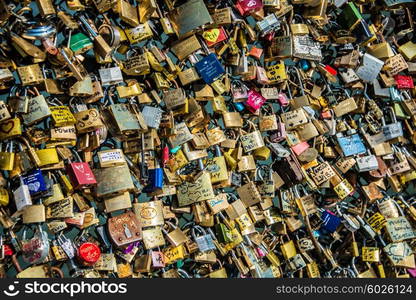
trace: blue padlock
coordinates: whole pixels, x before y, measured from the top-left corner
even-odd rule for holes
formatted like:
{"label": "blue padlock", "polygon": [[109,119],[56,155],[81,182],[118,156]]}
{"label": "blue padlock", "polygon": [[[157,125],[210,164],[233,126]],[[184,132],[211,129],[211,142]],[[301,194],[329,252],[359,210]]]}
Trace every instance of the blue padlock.
{"label": "blue padlock", "polygon": [[164,177],[163,170],[162,168],[156,168],[154,169],[150,169],[148,170],[149,176],[149,183],[143,190],[143,192],[150,193],[148,192],[153,192],[157,190],[161,190],[163,187],[163,181]]}
{"label": "blue padlock", "polygon": [[341,218],[340,218],[331,212],[325,210],[322,214],[321,217],[321,218],[323,222],[321,229],[325,229],[327,231],[331,233],[335,232],[337,228],[340,224],[341,222]]}
{"label": "blue padlock", "polygon": [[28,185],[29,191],[31,196],[37,196],[47,191],[47,186],[44,179],[43,175],[40,169],[36,169],[38,170],[35,170],[31,173],[23,177],[24,184]]}
{"label": "blue padlock", "polygon": [[302,58],[299,62],[299,65],[302,70],[306,72],[307,71],[309,70],[311,66],[309,62],[307,60],[303,59]]}
{"label": "blue padlock", "polygon": [[394,87],[390,87],[389,89],[390,95],[390,99],[391,97],[392,101],[398,102],[402,101],[402,97],[400,91]]}
{"label": "blue padlock", "polygon": [[367,150],[360,137],[358,134],[352,134],[354,135],[337,137],[337,140],[344,154],[344,156],[350,156],[365,153]]}
{"label": "blue padlock", "polygon": [[181,148],[181,145],[178,146],[170,149],[170,153],[174,154],[178,152]]}
{"label": "blue padlock", "polygon": [[225,71],[222,65],[218,59],[216,54],[212,53],[205,57],[195,64],[195,66],[199,74],[206,83],[209,84],[213,83],[218,77],[219,77],[226,72]]}
{"label": "blue padlock", "polygon": [[234,103],[234,105],[235,109],[239,112],[243,111],[245,108],[244,104],[242,103],[244,102],[238,102]]}

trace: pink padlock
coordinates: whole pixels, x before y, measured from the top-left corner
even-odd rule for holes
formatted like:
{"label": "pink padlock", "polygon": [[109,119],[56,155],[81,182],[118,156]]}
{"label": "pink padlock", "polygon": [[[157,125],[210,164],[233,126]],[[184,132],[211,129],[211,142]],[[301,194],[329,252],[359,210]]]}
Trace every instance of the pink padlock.
{"label": "pink padlock", "polygon": [[396,82],[396,87],[399,89],[412,89],[414,88],[414,84],[413,79],[411,76],[401,75],[395,75],[394,78]]}
{"label": "pink padlock", "polygon": [[414,269],[407,269],[407,271],[410,275],[411,276],[415,278],[416,276],[416,268],[412,268]]}
{"label": "pink padlock", "polygon": [[281,106],[285,107],[289,105],[289,100],[286,95],[287,94],[281,93],[279,93],[278,96],[278,100]]}
{"label": "pink padlock", "polygon": [[258,247],[254,248],[256,249],[256,252],[259,258],[261,258],[267,255],[267,254],[262,248]]}
{"label": "pink padlock", "polygon": [[254,113],[259,109],[260,109],[262,105],[266,102],[266,99],[259,93],[253,90],[249,90],[248,93],[248,98],[245,104],[246,104],[247,108],[253,113]]}
{"label": "pink padlock", "polygon": [[295,154],[299,156],[302,153],[310,147],[308,143],[304,141],[305,142],[302,142],[296,145],[291,147],[291,148]]}
{"label": "pink padlock", "polygon": [[268,84],[269,82],[269,80],[267,76],[266,70],[262,67],[261,66],[257,66],[256,69],[256,73],[257,83],[264,85]]}
{"label": "pink padlock", "polygon": [[152,266],[155,268],[164,268],[165,266],[164,256],[162,252],[160,251],[152,251],[151,254],[152,262]]}
{"label": "pink padlock", "polygon": [[255,11],[256,11],[260,10],[263,6],[262,0],[239,0],[235,6],[237,8],[241,15],[245,16]]}

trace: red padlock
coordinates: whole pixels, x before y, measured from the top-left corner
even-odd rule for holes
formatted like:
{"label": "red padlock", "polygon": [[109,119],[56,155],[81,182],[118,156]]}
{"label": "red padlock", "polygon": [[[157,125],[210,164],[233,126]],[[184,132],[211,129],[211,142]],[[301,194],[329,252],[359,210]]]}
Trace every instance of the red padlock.
{"label": "red padlock", "polygon": [[223,27],[218,27],[220,28],[214,28],[208,29],[205,31],[204,31],[202,35],[208,47],[211,47],[227,39],[227,34]]}
{"label": "red padlock", "polygon": [[254,45],[250,50],[249,53],[250,56],[254,57],[259,60],[260,60],[261,57],[263,52],[263,49],[255,47]]}
{"label": "red padlock", "polygon": [[14,253],[13,249],[10,245],[6,244],[3,245],[4,256],[12,256]]}
{"label": "red padlock", "polygon": [[169,150],[168,146],[164,146],[163,148],[162,155],[162,165],[164,168],[169,160]]}
{"label": "red padlock", "polygon": [[275,35],[275,34],[274,30],[273,32],[271,32],[265,35],[264,38],[266,41],[270,42],[274,39]]}
{"label": "red padlock", "polygon": [[332,67],[328,65],[327,65],[323,68],[332,75],[335,76],[337,75],[337,70]]}
{"label": "red padlock", "polygon": [[82,265],[87,266],[93,266],[99,259],[101,255],[101,253],[100,249],[96,244],[89,242],[85,242],[80,245],[78,249],[78,258]]}
{"label": "red padlock", "polygon": [[66,167],[66,170],[69,177],[74,188],[75,189],[79,189],[89,187],[97,183],[96,179],[88,163],[82,162],[77,152],[73,152],[79,161],[80,162],[71,162],[69,159],[69,163]]}
{"label": "red padlock", "polygon": [[322,111],[321,113],[321,117],[324,119],[330,119],[332,118],[332,114],[331,110],[325,110],[327,111]]}
{"label": "red padlock", "polygon": [[396,75],[394,77],[398,89],[413,89],[414,87],[413,78],[410,76],[400,75]]}

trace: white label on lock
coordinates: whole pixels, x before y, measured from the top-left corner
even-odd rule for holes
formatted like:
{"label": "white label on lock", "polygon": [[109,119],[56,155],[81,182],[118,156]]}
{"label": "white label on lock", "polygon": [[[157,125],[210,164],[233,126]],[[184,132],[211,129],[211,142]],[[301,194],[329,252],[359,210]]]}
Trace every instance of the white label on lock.
{"label": "white label on lock", "polygon": [[124,158],[121,152],[117,151],[110,151],[108,152],[100,153],[100,158],[102,162],[114,161],[123,160]]}
{"label": "white label on lock", "polygon": [[13,192],[17,210],[19,211],[23,209],[27,206],[32,205],[31,196],[30,197],[29,187],[26,185],[25,185],[18,186],[20,187]]}

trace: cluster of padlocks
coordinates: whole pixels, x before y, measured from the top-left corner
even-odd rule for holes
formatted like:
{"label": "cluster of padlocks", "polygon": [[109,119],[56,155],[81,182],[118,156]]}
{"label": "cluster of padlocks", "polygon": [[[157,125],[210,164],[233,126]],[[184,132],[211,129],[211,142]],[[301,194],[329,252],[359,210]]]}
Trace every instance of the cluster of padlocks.
{"label": "cluster of padlocks", "polygon": [[165,277],[255,278],[286,277],[416,277],[416,205],[413,182],[416,178],[416,91],[413,83],[416,70],[416,36],[414,30],[412,0],[137,0],[0,0],[0,222],[0,277],[81,277],[90,278]]}

